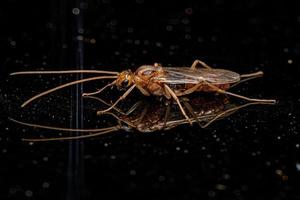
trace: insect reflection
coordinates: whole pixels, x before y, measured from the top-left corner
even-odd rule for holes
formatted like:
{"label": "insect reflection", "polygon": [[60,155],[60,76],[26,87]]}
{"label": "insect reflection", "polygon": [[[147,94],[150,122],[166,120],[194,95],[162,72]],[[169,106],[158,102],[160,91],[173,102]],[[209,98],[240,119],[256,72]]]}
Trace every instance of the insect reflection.
{"label": "insect reflection", "polygon": [[98,111],[98,114],[102,114],[110,111],[122,100],[126,99],[129,94],[136,88],[145,96],[162,96],[168,99],[173,99],[177,104],[181,112],[188,122],[191,124],[193,120],[189,117],[180,100],[179,97],[188,95],[195,92],[215,93],[224,94],[252,102],[275,103],[275,100],[269,99],[254,99],[227,91],[231,87],[243,81],[262,76],[264,72],[260,71],[253,73],[241,75],[235,72],[223,69],[214,69],[202,61],[198,60],[195,60],[191,67],[163,67],[159,64],[149,65],[144,65],[140,67],[134,72],[127,70],[120,72],[116,72],[96,70],[80,70],[58,71],[29,71],[12,73],[11,75],[38,74],[58,74],[81,73],[104,74],[104,76],[97,76],[89,78],[86,78],[64,84],[40,93],[32,97],[23,103],[22,107],[43,96],[63,88],[73,85],[81,83],[105,79],[115,79],[115,80],[95,92],[85,93],[81,94],[84,96],[89,96],[101,93],[104,90],[114,85],[120,88],[128,88],[115,102],[106,109]]}
{"label": "insect reflection", "polygon": [[[37,128],[41,128],[53,130],[75,132],[80,133],[80,135],[64,137],[44,138],[32,138],[22,139],[25,141],[37,142],[42,141],[69,140],[76,139],[89,138],[114,132],[118,130],[133,131],[144,133],[171,129],[181,125],[186,124],[191,122],[199,125],[203,128],[205,128],[215,121],[225,118],[237,111],[248,106],[262,104],[273,104],[269,102],[250,102],[243,104],[237,104],[229,100],[227,96],[221,95],[216,96],[212,95],[205,95],[201,97],[194,97],[190,99],[185,98],[181,98],[180,101],[188,112],[190,119],[190,121],[185,118],[181,113],[180,109],[178,109],[176,102],[163,100],[152,102],[154,101],[145,100],[135,103],[128,111],[124,112],[116,107],[110,112],[107,112],[103,115],[112,115],[116,122],[116,125],[104,128],[96,129],[76,129],[47,126],[22,122],[14,119],[10,119],[19,124]],[[99,97],[89,96],[87,98],[96,100],[107,105],[110,105]]]}

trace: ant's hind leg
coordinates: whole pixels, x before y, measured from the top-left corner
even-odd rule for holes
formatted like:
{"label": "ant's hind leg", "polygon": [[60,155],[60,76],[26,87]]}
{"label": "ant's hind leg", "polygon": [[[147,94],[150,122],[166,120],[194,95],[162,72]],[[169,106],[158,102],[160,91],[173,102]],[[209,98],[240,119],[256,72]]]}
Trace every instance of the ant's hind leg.
{"label": "ant's hind leg", "polygon": [[183,100],[183,103],[185,107],[186,107],[189,112],[197,122],[200,126],[202,129],[202,126],[195,112],[194,111],[194,110],[188,101]]}
{"label": "ant's hind leg", "polygon": [[276,102],[276,100],[270,99],[259,99],[251,98],[240,95],[226,91],[219,88],[212,84],[205,81],[205,84],[210,87],[214,90],[219,93],[225,94],[236,97],[242,99],[249,101],[256,102],[266,103],[270,103],[275,104]]}
{"label": "ant's hind leg", "polygon": [[182,113],[191,125],[192,123],[192,121],[191,120],[186,113],[183,108],[178,98],[174,92],[170,87],[165,84],[164,86],[166,90],[165,91],[169,93],[170,97],[171,95],[172,97],[177,103]]}
{"label": "ant's hind leg", "polygon": [[107,109],[103,110],[97,112],[97,115],[100,115],[111,110],[112,109],[122,100],[124,100],[131,92],[136,86],[135,84],[133,85],[120,97],[119,98],[116,102]]}
{"label": "ant's hind leg", "polygon": [[209,69],[213,69],[212,68],[202,61],[200,60],[195,60],[191,66],[191,69],[194,70],[195,70],[197,65],[199,64],[205,68]]}

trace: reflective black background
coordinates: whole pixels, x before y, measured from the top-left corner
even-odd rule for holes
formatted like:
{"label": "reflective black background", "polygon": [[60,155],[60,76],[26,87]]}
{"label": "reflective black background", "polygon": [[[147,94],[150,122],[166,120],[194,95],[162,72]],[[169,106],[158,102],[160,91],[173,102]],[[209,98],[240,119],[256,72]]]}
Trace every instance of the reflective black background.
{"label": "reflective black background", "polygon": [[[109,199],[116,198],[167,199],[299,199],[300,158],[299,117],[299,53],[300,49],[299,36],[300,14],[294,1],[275,1],[269,2],[257,0],[247,1],[162,1],[158,2],[146,0],[126,1],[121,2],[110,0],[80,1],[60,0],[44,1],[27,1],[7,0],[1,2],[0,11],[0,66],[1,87],[0,154],[1,163],[0,172],[0,199]],[[20,126],[8,121],[8,116],[28,121],[56,123],[73,127],[85,127],[88,117],[92,120],[96,120],[96,115],[83,115],[86,103],[80,97],[81,87],[75,87],[44,98],[25,109],[19,108],[22,102],[38,92],[78,77],[43,76],[10,77],[9,72],[24,70],[100,69],[120,71],[129,68],[134,69],[143,64],[161,63],[165,66],[190,66],[195,59],[200,59],[213,66],[229,69],[242,73],[264,70],[265,77],[242,85],[232,91],[253,97],[278,99],[279,103],[274,106],[260,106],[244,110],[205,129],[194,126],[183,125],[175,129],[148,134],[128,133],[121,131],[103,137],[85,140],[29,144],[21,141],[23,134],[32,135],[43,133],[43,130],[33,129]],[[133,102],[141,95],[135,92],[127,101]],[[114,99],[118,96],[113,94],[107,97]],[[96,110],[92,103],[87,107]]]}

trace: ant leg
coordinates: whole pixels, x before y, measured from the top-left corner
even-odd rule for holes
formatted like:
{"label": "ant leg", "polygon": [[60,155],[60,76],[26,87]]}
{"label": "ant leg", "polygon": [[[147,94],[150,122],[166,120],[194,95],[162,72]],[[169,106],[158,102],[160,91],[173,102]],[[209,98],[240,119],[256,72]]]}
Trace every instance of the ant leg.
{"label": "ant leg", "polygon": [[242,99],[249,101],[257,102],[270,103],[274,103],[272,104],[276,103],[276,100],[268,99],[256,99],[247,97],[233,93],[223,90],[212,84],[207,82],[208,81],[204,81],[207,85],[216,91],[216,92],[229,95],[232,96]]}
{"label": "ant leg", "polygon": [[245,82],[259,77],[263,76],[263,72],[262,71],[258,71],[258,72],[248,74],[244,74],[240,75],[241,79],[240,81],[230,86],[233,87],[234,87],[243,82]]}
{"label": "ant leg", "polygon": [[113,82],[108,84],[100,89],[97,90],[97,91],[89,93],[83,93],[82,96],[89,96],[101,93],[102,91],[106,89],[106,88],[111,86],[115,84],[116,82],[117,81],[113,81]]}
{"label": "ant leg", "polygon": [[194,111],[194,110],[190,104],[186,101],[183,101],[184,106],[186,107],[189,112],[197,122],[200,126],[201,128],[202,126],[195,112]]}
{"label": "ant leg", "polygon": [[233,113],[242,108],[247,107],[251,105],[266,104],[271,105],[274,103],[264,102],[249,102],[251,103],[247,103],[243,105],[238,106],[234,108],[229,109],[220,113],[213,118],[205,124],[201,126],[204,128],[208,127],[210,124],[222,117],[224,117],[228,116]]}
{"label": "ant leg", "polygon": [[186,113],[183,108],[178,98],[174,92],[170,87],[165,84],[164,85],[164,86],[168,92],[173,98],[177,103],[182,113],[188,121],[191,125],[192,123],[192,121],[191,120]]}
{"label": "ant leg", "polygon": [[197,84],[196,84],[192,87],[182,92],[178,92],[177,96],[178,94],[178,96],[182,96],[193,93],[193,92],[197,91],[197,90],[203,83],[202,82]]}
{"label": "ant leg", "polygon": [[116,102],[107,109],[103,110],[97,112],[97,115],[100,115],[108,111],[109,111],[115,107],[120,101],[125,99],[136,86],[135,84],[133,85],[120,97],[119,98]]}
{"label": "ant leg", "polygon": [[138,85],[135,86],[139,89],[142,94],[146,96],[150,96],[150,93],[142,87]]}
{"label": "ant leg", "polygon": [[194,70],[195,70],[197,65],[199,64],[205,68],[209,69],[213,69],[212,68],[202,61],[200,60],[195,60],[191,66],[191,69]]}
{"label": "ant leg", "polygon": [[[82,97],[87,98],[94,99],[106,105],[107,106],[111,106],[111,104],[106,102],[106,101],[98,97],[92,96],[84,96]],[[119,113],[121,114],[125,114],[123,111],[116,107],[112,108]]]}
{"label": "ant leg", "polygon": [[147,113],[148,109],[148,105],[146,105],[146,108],[145,106],[140,116],[137,120],[137,124],[140,124],[144,118]]}
{"label": "ant leg", "polygon": [[163,130],[166,126],[167,122],[170,112],[171,106],[170,102],[168,102],[165,114],[164,119]]}
{"label": "ant leg", "polygon": [[136,110],[139,106],[143,104],[143,101],[140,101],[136,103],[125,113],[124,113],[127,117],[129,115]]}

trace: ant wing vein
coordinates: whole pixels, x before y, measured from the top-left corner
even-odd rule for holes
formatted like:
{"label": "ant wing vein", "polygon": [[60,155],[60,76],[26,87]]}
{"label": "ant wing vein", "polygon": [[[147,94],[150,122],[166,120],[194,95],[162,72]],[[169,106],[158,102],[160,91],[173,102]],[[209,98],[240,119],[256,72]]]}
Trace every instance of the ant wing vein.
{"label": "ant wing vein", "polygon": [[197,69],[193,69],[186,67],[166,67],[163,74],[158,76],[153,78],[153,79],[159,81],[157,82],[162,82],[172,84],[182,84],[189,83],[196,84],[202,81],[206,81],[211,83],[214,84],[229,84],[234,83],[240,81],[240,75],[237,73],[228,70],[220,69],[207,69],[203,68]]}

